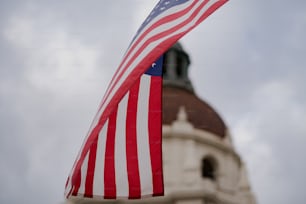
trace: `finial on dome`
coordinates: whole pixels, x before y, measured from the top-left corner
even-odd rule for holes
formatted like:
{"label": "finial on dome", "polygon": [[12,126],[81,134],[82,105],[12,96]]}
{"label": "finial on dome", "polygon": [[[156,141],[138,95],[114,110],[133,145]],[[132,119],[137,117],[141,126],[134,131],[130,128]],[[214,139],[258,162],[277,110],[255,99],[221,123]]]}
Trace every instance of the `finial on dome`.
{"label": "finial on dome", "polygon": [[184,106],[180,106],[179,109],[177,116],[177,120],[180,121],[187,121],[187,114]]}
{"label": "finial on dome", "polygon": [[193,130],[193,126],[187,119],[187,113],[184,106],[180,106],[177,114],[177,118],[174,122],[173,120],[172,127],[174,132],[182,133],[186,133],[191,134]]}

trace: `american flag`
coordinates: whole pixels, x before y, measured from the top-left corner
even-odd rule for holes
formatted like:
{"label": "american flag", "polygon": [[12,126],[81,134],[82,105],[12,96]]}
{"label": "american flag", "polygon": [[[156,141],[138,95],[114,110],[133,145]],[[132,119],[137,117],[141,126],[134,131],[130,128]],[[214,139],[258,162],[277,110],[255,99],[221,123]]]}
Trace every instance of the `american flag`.
{"label": "american flag", "polygon": [[146,196],[156,196],[163,195],[164,191],[162,170],[161,131],[162,126],[161,115],[162,64],[163,54],[168,48],[205,19],[228,0],[161,0],[155,7],[136,33],[111,81],[75,162],[66,183],[65,194],[67,198],[80,197],[87,197],[101,199],[114,199],[119,197],[130,198],[140,198]]}

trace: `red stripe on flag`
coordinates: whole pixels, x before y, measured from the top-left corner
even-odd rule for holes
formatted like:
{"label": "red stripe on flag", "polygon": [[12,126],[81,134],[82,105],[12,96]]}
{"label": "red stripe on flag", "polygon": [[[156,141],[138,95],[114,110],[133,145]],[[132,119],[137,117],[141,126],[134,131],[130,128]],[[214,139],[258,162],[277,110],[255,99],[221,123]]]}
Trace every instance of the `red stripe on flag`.
{"label": "red stripe on flag", "polygon": [[68,176],[65,186],[65,197],[67,198],[71,195],[72,189],[72,187],[68,187],[70,188],[67,190],[68,186],[71,182],[70,181],[70,176]]}
{"label": "red stripe on flag", "polygon": [[85,192],[84,197],[93,197],[93,183],[95,168],[96,160],[97,142],[98,138],[97,136],[94,142],[93,142],[91,147],[90,149],[88,162],[88,166],[86,178],[85,188]]}
{"label": "red stripe on flag", "polygon": [[75,171],[77,172],[74,172],[72,179],[72,181],[71,181],[74,185],[72,187],[73,189],[72,194],[73,196],[77,196],[79,188],[80,188],[81,180],[81,168],[79,168]]}
{"label": "red stripe on flag", "polygon": [[129,198],[135,199],[141,197],[140,184],[139,167],[138,163],[137,144],[136,130],[137,124],[137,109],[138,99],[140,80],[137,80],[135,84],[132,87],[129,92],[128,106],[126,122],[126,150],[127,166],[129,186]]}
{"label": "red stripe on flag", "polygon": [[[81,152],[80,157],[75,163],[74,171],[72,174],[71,182],[73,190],[71,193],[70,191],[68,195],[69,197],[70,193],[74,196],[76,196],[80,193],[78,192],[81,184],[81,166],[87,153],[90,149],[90,147],[89,145],[87,149],[83,148]],[[101,127],[97,125],[92,131],[91,133],[91,137],[92,139],[90,144],[91,144],[96,140],[93,138],[97,138],[96,135],[98,135],[101,128]],[[87,144],[86,142],[85,145]]]}
{"label": "red stripe on flag", "polygon": [[196,24],[198,24],[202,22],[203,21],[217,9],[227,2],[228,0],[220,0],[210,6],[209,9],[207,9],[203,15],[199,18]]}
{"label": "red stripe on flag", "polygon": [[115,139],[116,129],[117,111],[118,105],[110,116],[109,119],[107,135],[105,152],[105,156],[104,177],[104,197],[105,199],[116,198],[116,189],[115,168],[115,163],[114,159],[115,149]]}
{"label": "red stripe on flag", "polygon": [[162,157],[162,114],[161,110],[162,106],[162,101],[161,97],[162,91],[162,78],[153,76],[151,79],[150,91],[149,110],[149,115],[148,122],[149,132],[150,154],[151,158],[153,189],[153,196],[159,196],[164,194],[163,181]]}

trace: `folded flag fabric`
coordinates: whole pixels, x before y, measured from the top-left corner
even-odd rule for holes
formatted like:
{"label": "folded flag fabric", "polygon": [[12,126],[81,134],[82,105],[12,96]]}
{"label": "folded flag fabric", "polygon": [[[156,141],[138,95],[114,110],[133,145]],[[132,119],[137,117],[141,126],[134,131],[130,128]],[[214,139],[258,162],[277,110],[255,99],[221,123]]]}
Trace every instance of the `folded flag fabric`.
{"label": "folded flag fabric", "polygon": [[199,24],[228,0],[161,0],[155,7],[136,33],[112,79],[98,109],[87,135],[66,182],[65,195],[68,199],[76,197],[81,198],[85,197],[97,199],[108,199],[125,198],[136,199],[148,196],[160,196],[164,194],[162,163],[162,103],[162,74],[163,54],[166,50],[183,36]]}

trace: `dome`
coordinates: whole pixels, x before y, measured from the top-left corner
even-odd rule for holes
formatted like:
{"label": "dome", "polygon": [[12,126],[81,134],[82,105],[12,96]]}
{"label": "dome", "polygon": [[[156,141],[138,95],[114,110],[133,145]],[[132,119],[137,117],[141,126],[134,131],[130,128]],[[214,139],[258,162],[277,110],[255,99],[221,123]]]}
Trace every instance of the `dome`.
{"label": "dome", "polygon": [[179,108],[183,106],[187,114],[188,121],[196,128],[210,132],[219,137],[224,138],[226,134],[226,126],[224,122],[218,114],[212,107],[202,100],[198,98],[195,94],[187,90],[179,88],[164,86],[163,89],[163,124],[169,125],[177,119],[177,115]]}

